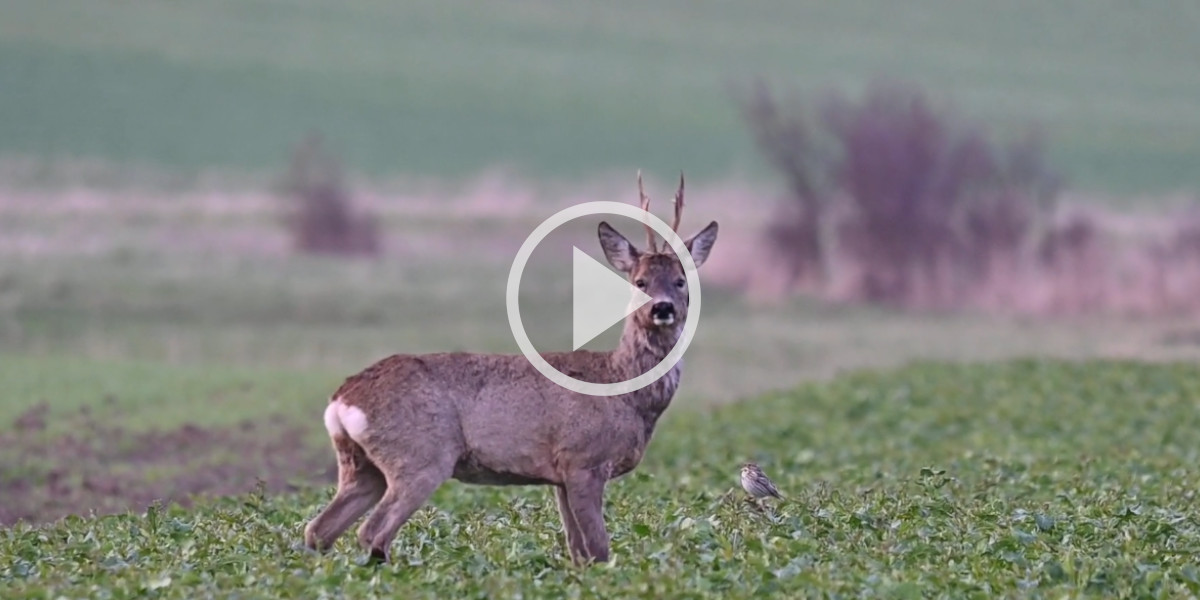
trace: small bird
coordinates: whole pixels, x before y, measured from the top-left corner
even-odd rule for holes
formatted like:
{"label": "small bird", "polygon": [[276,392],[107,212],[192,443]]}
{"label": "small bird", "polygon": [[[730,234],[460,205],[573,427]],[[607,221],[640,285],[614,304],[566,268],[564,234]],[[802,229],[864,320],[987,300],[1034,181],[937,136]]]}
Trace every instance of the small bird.
{"label": "small bird", "polygon": [[753,463],[745,463],[741,469],[741,484],[744,490],[756,500],[768,497],[783,498],[773,483],[765,474],[757,464]]}

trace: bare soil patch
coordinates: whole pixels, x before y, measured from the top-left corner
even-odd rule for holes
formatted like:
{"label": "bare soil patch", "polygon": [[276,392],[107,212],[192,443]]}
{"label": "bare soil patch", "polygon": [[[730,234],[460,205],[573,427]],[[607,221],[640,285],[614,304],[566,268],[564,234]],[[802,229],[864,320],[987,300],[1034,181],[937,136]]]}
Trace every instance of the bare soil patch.
{"label": "bare soil patch", "polygon": [[312,431],[276,418],[260,422],[245,421],[233,427],[205,427],[189,423],[173,429],[134,431],[97,418],[94,411],[86,407],[68,419],[72,425],[66,432],[54,433],[47,430],[48,405],[43,404],[28,410],[0,435],[0,526],[22,521],[47,522],[72,514],[101,514],[143,509],[155,502],[189,505],[197,498],[245,493],[261,485],[269,492],[287,491],[305,485],[332,481],[336,470],[330,454],[314,443]]}

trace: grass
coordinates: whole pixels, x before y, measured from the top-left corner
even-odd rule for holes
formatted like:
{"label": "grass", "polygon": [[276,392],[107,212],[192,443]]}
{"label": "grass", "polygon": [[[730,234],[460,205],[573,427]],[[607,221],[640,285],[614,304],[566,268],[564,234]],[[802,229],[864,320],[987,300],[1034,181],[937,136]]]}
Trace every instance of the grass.
{"label": "grass", "polygon": [[[1043,322],[975,315],[914,315],[796,301],[765,306],[706,283],[700,333],[688,353],[683,387],[640,472],[613,486],[608,507],[617,564],[581,573],[566,566],[557,544],[556,518],[544,492],[447,486],[402,534],[396,567],[363,569],[349,539],[325,560],[295,549],[300,529],[332,492],[311,486],[331,459],[320,425],[320,407],[342,377],[391,352],[448,350],[514,351],[501,294],[513,250],[550,203],[496,207],[468,222],[453,217],[464,204],[384,206],[390,249],[379,261],[349,262],[289,256],[268,201],[260,195],[166,196],[83,194],[21,196],[1,206],[0,317],[0,492],[0,523],[22,516],[117,510],[193,490],[207,494],[246,490],[261,476],[269,493],[202,502],[194,512],[177,507],[0,530],[0,587],[5,597],[402,596],[567,596],[744,597],[756,592],[826,590],[839,595],[913,595],[913,585],[957,596],[1085,590],[1112,595],[1176,596],[1196,588],[1182,553],[1195,545],[1195,523],[1184,516],[1194,488],[1196,371],[1184,365],[1012,362],[994,366],[916,366],[894,374],[863,373],[812,384],[846,370],[926,359],[976,361],[1022,356],[1174,358],[1200,357],[1189,320],[1088,320]],[[535,340],[565,346],[570,304],[567,244],[593,252],[594,223],[566,229],[532,260],[521,306]],[[737,463],[750,458],[763,463],[792,499],[764,516],[723,495],[734,485]],[[722,221],[722,237],[701,279],[720,274],[719,256],[754,230],[701,189],[691,210]],[[13,421],[43,401],[48,407],[45,431]],[[766,393],[766,397],[711,410],[704,408]]]}
{"label": "grass", "polygon": [[[670,411],[638,472],[610,486],[606,510],[615,556],[614,564],[582,571],[570,567],[559,544],[557,518],[547,493],[527,488],[497,489],[448,484],[402,529],[395,550],[397,564],[377,568],[359,565],[361,554],[348,536],[325,558],[298,549],[302,526],[330,496],[330,488],[276,496],[256,494],[208,503],[192,512],[170,507],[99,518],[73,517],[51,525],[0,530],[0,579],[7,597],[462,597],[636,597],[741,598],[784,594],[817,597],[1186,597],[1200,594],[1200,525],[1194,513],[1200,441],[1200,372],[1194,366],[1101,362],[1076,363],[1021,361],[989,365],[950,366],[923,364],[892,372],[864,372],[709,411]],[[758,460],[789,498],[760,514],[726,493],[735,485],[738,462]]]}
{"label": "grass", "polygon": [[117,421],[131,432],[174,427],[187,423],[202,426],[230,426],[246,420],[257,420],[289,413],[306,413],[319,410],[326,398],[323,389],[335,389],[342,379],[329,373],[260,368],[253,369],[218,365],[171,365],[152,361],[88,359],[76,356],[34,356],[7,354],[0,361],[0,379],[5,382],[8,401],[0,402],[0,423],[10,423],[30,407],[42,403],[47,403],[49,433],[56,434],[77,425],[70,417],[86,406],[112,415],[96,415],[104,422]]}
{"label": "grass", "polygon": [[[594,190],[576,191],[577,196],[541,192],[511,208],[503,196],[387,197],[372,200],[384,219],[386,254],[376,261],[342,261],[292,255],[271,197],[258,193],[134,192],[31,193],[0,207],[0,261],[0,356],[29,358],[9,372],[30,393],[0,397],[0,414],[15,414],[44,399],[72,406],[100,395],[71,401],[67,385],[58,399],[41,392],[64,357],[73,359],[80,370],[77,383],[110,370],[172,368],[218,384],[232,371],[270,373],[301,370],[322,375],[299,380],[313,399],[331,392],[336,381],[391,353],[460,350],[516,353],[502,298],[512,257],[529,230],[562,205],[609,196]],[[689,350],[680,402],[691,404],[723,403],[856,368],[895,365],[917,359],[986,360],[1024,356],[1200,359],[1200,345],[1185,342],[1196,323],[1185,317],[1130,320],[1099,317],[1046,321],[973,314],[913,315],[866,307],[830,306],[802,299],[765,305],[719,284],[753,270],[760,258],[746,245],[760,230],[764,204],[733,205],[720,195],[696,187],[689,202],[689,225],[719,219],[722,230],[712,258],[700,273],[704,287],[703,313],[697,336]],[[579,222],[556,232],[534,253],[522,284],[522,317],[536,346],[545,350],[570,348],[570,248],[573,244],[599,258],[594,222]],[[186,407],[163,424],[173,425],[200,411]],[[609,349],[616,343],[611,331],[592,346]],[[613,220],[621,230],[635,236],[639,225]]]}
{"label": "grass", "polygon": [[[160,401],[159,424],[170,425],[200,416],[205,406],[181,403],[171,389],[196,390],[207,397],[238,381],[254,382],[296,369],[312,373],[286,384],[235,392],[230,405],[237,415],[242,400],[273,409],[286,407],[283,398],[324,398],[342,378],[391,353],[444,351],[517,352],[505,315],[503,297],[508,251],[476,259],[453,257],[352,264],[324,260],[119,254],[114,257],[43,259],[5,264],[8,279],[19,293],[13,307],[0,315],[0,341],[1,371],[22,393],[0,397],[0,415],[13,415],[41,401],[72,408],[110,393],[146,407]],[[1180,318],[1133,321],[1099,318],[1047,322],[975,315],[910,315],[868,308],[832,307],[799,300],[773,306],[760,306],[734,293],[706,286],[701,326],[688,353],[682,403],[720,404],[854,368],[902,364],[915,359],[984,360],[1017,356],[1187,358],[1200,357],[1200,346],[1167,344],[1166,334],[1195,328]],[[567,265],[534,261],[522,286],[522,312],[536,346],[547,350],[568,347],[571,301]],[[593,347],[614,347],[614,330],[594,342]],[[105,382],[135,382],[128,390],[102,387]]]}
{"label": "grass", "polygon": [[601,12],[544,1],[491,3],[484,7],[460,0],[428,2],[221,1],[198,3],[98,0],[6,1],[0,40],[0,155],[43,159],[92,158],[193,172],[209,169],[280,169],[288,149],[311,129],[321,129],[350,166],[370,173],[458,176],[505,163],[539,176],[570,178],[610,169],[642,168],[665,178],[681,167],[701,180],[762,171],[729,95],[730,87],[759,74],[814,96],[831,85],[855,89],[880,74],[916,81],[1004,131],[1033,120],[1048,127],[1055,161],[1079,187],[1118,194],[1155,193],[1200,187],[1200,81],[1193,74],[1192,57],[1200,55],[1200,13],[1190,1],[1174,0],[1137,7],[1113,0],[1052,3],[933,0],[913,5],[871,0],[833,3],[762,0],[749,4],[671,0],[608,3]]}

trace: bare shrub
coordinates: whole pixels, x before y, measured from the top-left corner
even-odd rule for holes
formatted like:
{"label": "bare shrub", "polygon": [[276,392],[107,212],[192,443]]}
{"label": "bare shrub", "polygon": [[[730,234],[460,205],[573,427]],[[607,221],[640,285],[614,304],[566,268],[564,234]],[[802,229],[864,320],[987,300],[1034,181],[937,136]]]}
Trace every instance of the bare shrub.
{"label": "bare shrub", "polygon": [[769,222],[765,234],[769,248],[777,254],[776,259],[784,268],[787,286],[811,287],[820,285],[825,280],[823,248],[821,232],[829,197],[821,180],[824,161],[814,141],[813,134],[803,114],[796,111],[785,113],[763,82],[758,82],[741,101],[741,108],[756,143],[769,163],[784,179],[788,194],[778,209],[779,214]]}
{"label": "bare shrub", "polygon": [[[919,89],[895,82],[872,83],[858,102],[833,94],[820,112],[819,129],[809,127],[798,104],[785,112],[761,83],[742,103],[743,112],[761,152],[787,183],[789,202],[765,235],[778,254],[793,263],[796,273],[807,273],[824,259],[855,275],[842,288],[842,297],[908,307],[951,307],[979,301],[985,290],[995,290],[994,280],[1012,279],[1058,189],[1058,181],[1046,167],[1039,139],[1031,135],[1004,149],[989,140],[984,128],[932,103]],[[822,139],[828,139],[831,151],[822,151]],[[821,237],[820,232],[827,226],[834,235]]]}
{"label": "bare shrub", "polygon": [[742,111],[760,151],[784,182],[787,195],[762,236],[774,260],[785,264],[782,291],[808,291],[836,300],[869,302],[916,309],[972,308],[1021,314],[1068,315],[1099,313],[1134,315],[1200,315],[1200,210],[1161,218],[1059,207],[1063,181],[1049,167],[1041,137],[1033,130],[1003,146],[985,128],[936,103],[912,85],[876,81],[857,99],[831,94],[811,121],[794,98],[781,101],[760,83],[740,99]]}
{"label": "bare shrub", "polygon": [[[1028,277],[1031,263],[1037,261],[1030,255],[1048,235],[1061,186],[1061,178],[1048,169],[1041,137],[1032,131],[1014,141],[989,161],[989,171],[983,174],[981,184],[965,196],[958,218],[965,255],[962,262],[967,278],[967,286],[974,290],[973,301],[982,307],[993,309],[1011,308],[1029,300]],[[981,152],[991,153],[986,140],[976,132],[975,146]]]}
{"label": "bare shrub", "polygon": [[320,254],[374,256],[379,254],[381,247],[378,221],[374,215],[354,212],[352,195],[339,163],[323,151],[321,139],[317,136],[310,136],[295,148],[289,168],[283,179],[282,192],[290,201],[285,216],[285,223],[292,235],[294,248],[299,252]]}
{"label": "bare shrub", "polygon": [[823,121],[839,143],[840,155],[830,167],[838,187],[845,190],[854,210],[838,227],[843,249],[861,264],[860,294],[864,300],[894,304],[938,302],[951,275],[942,259],[955,252],[956,237],[953,227],[953,212],[974,172],[990,170],[990,157],[974,136],[957,136],[919,92],[893,84],[872,85],[860,105],[837,95],[827,103]]}
{"label": "bare shrub", "polygon": [[1092,312],[1103,306],[1105,298],[1106,279],[1109,275],[1110,258],[1102,239],[1102,231],[1094,217],[1085,212],[1076,212],[1066,216],[1051,226],[1039,244],[1037,256],[1051,283],[1049,296],[1042,307],[1042,311],[1057,314],[1072,314]]}
{"label": "bare shrub", "polygon": [[1173,313],[1187,313],[1194,314],[1200,312],[1200,207],[1193,207],[1174,219],[1175,229],[1164,245],[1156,248],[1153,267],[1154,278],[1153,282],[1154,288],[1160,296],[1160,303]]}

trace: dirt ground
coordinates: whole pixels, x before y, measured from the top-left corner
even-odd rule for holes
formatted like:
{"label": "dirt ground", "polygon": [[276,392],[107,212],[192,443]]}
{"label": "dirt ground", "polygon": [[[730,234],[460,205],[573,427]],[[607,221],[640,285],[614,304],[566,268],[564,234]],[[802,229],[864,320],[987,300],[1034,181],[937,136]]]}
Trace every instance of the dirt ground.
{"label": "dirt ground", "polygon": [[245,493],[261,485],[269,492],[287,491],[302,485],[330,484],[336,479],[332,451],[315,446],[310,435],[298,426],[247,422],[226,429],[187,425],[169,430],[134,432],[97,420],[88,407],[79,411],[68,432],[48,433],[46,425],[47,405],[39,405],[26,412],[0,433],[0,525],[10,525],[19,521],[48,522],[70,515],[104,514],[144,508],[155,502],[189,504],[201,497]]}

